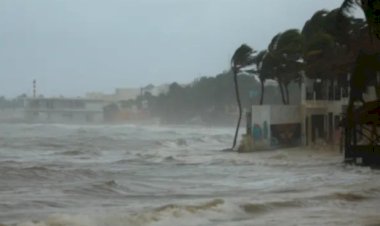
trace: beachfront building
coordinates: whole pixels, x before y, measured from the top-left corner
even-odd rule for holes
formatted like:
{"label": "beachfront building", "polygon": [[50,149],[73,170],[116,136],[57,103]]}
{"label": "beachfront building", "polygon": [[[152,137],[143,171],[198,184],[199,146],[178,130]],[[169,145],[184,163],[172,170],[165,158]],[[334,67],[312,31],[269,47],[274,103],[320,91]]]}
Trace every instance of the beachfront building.
{"label": "beachfront building", "polygon": [[[304,121],[302,130],[304,135],[303,140],[303,144],[307,145],[315,143],[319,139],[331,144],[339,144],[341,140],[341,129],[339,126],[342,119],[343,115],[347,108],[349,100],[349,95],[350,89],[346,86],[337,85],[337,81],[331,80],[330,81],[326,80],[310,79],[305,79],[301,93],[303,95],[301,104],[302,108],[302,117]],[[363,96],[363,98],[366,102],[371,101],[376,99],[376,92],[374,86],[369,86]]]}
{"label": "beachfront building", "polygon": [[103,122],[103,107],[108,103],[101,100],[96,100],[76,98],[31,98],[26,100],[25,113],[25,119],[27,122],[48,123],[98,123]]}
{"label": "beachfront building", "polygon": [[[312,145],[321,141],[325,143],[334,144],[338,145],[342,138],[341,134],[340,122],[342,119],[342,114],[347,107],[349,98],[349,89],[343,85],[338,85],[338,82],[333,80],[324,80],[304,78],[300,90],[300,103],[289,105],[253,105],[247,121],[247,132],[253,137],[254,146],[258,149],[305,145]],[[374,87],[369,87],[363,98],[367,101],[375,100],[376,96]]]}

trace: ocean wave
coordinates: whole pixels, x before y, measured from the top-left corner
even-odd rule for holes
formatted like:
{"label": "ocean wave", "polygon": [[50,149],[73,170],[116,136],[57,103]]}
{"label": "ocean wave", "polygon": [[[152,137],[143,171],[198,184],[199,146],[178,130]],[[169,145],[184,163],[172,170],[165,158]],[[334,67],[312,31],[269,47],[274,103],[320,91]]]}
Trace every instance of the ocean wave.
{"label": "ocean wave", "polygon": [[[314,196],[297,198],[289,200],[274,201],[270,201],[259,203],[247,203],[240,205],[241,209],[250,214],[261,214],[279,210],[281,209],[298,208],[304,208],[311,206],[320,205],[321,202],[325,204],[329,202],[333,203],[333,205],[336,205],[336,201],[344,202],[348,203],[357,202],[361,202],[371,198],[365,195],[353,192],[334,192],[329,194],[322,194]],[[291,190],[283,192],[289,192],[293,193],[296,192],[300,192],[300,190]]]}
{"label": "ocean wave", "polygon": [[368,199],[371,198],[365,195],[353,192],[335,192],[331,194],[318,196],[313,198],[313,200],[324,200],[331,201],[335,200],[349,202],[360,202]]}
{"label": "ocean wave", "polygon": [[90,182],[82,184],[72,188],[63,190],[64,194],[74,194],[84,196],[106,197],[113,197],[121,195],[125,195],[128,189],[120,185],[114,180],[109,180],[105,181],[95,182]]}
{"label": "ocean wave", "polygon": [[216,199],[197,205],[188,205],[170,204],[166,205],[156,208],[154,211],[158,213],[163,212],[171,212],[180,210],[182,211],[186,211],[191,213],[195,213],[197,212],[215,208],[219,206],[220,205],[224,204],[224,200],[222,199]]}
{"label": "ocean wave", "polygon": [[18,138],[8,138],[4,141],[2,142],[0,147],[12,149],[27,150],[56,150],[63,149],[67,147],[67,144],[65,140],[55,139],[57,138],[41,137],[32,137],[34,138],[26,137],[22,137]]}
{"label": "ocean wave", "polygon": [[96,148],[87,147],[83,148],[78,148],[71,150],[67,150],[62,152],[58,152],[54,153],[57,155],[72,156],[88,155],[93,156],[101,156],[101,151]]}
{"label": "ocean wave", "polygon": [[174,225],[184,225],[175,221],[178,220],[183,223],[187,221],[187,225],[192,222],[197,222],[201,216],[200,214],[208,211],[215,212],[222,214],[218,208],[225,203],[223,199],[215,199],[210,201],[199,204],[190,205],[172,204],[165,205],[149,210],[142,211],[138,213],[132,213],[128,214],[122,213],[112,213],[92,215],[90,214],[80,214],[76,215],[64,214],[55,214],[48,217],[44,220],[38,221],[30,221],[14,224],[16,226],[102,226],[106,225],[119,226],[135,226],[156,225],[154,224],[162,225],[162,224],[166,225],[165,222],[170,222]]}
{"label": "ocean wave", "polygon": [[97,176],[98,173],[92,170],[88,169],[62,169],[58,166],[37,165],[31,166],[21,167],[14,165],[9,166],[1,166],[0,169],[1,172],[0,177],[0,181],[6,180],[10,180],[31,181],[35,182],[43,180],[51,181],[60,180],[65,180],[69,179],[71,180],[87,178],[91,178]]}
{"label": "ocean wave", "polygon": [[261,203],[248,203],[240,205],[240,206],[246,213],[253,214],[257,214],[264,213],[280,209],[293,208],[298,208],[303,206],[302,202],[297,200],[292,200],[288,201],[277,201]]}

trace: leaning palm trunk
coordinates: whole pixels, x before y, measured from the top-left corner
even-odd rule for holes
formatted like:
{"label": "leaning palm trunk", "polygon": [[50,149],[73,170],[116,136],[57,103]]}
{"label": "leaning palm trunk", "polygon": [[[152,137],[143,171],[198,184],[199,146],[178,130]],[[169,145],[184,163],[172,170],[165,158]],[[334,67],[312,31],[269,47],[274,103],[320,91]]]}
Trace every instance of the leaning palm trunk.
{"label": "leaning palm trunk", "polygon": [[283,86],[281,82],[279,82],[279,86],[281,94],[282,100],[284,105],[286,105],[286,102],[284,90]]}
{"label": "leaning palm trunk", "polygon": [[249,60],[250,56],[253,52],[252,48],[245,44],[243,44],[236,50],[231,60],[231,68],[233,73],[234,79],[234,83],[236,95],[239,111],[239,116],[235,133],[232,149],[234,149],[236,145],[240,123],[242,115],[242,108],[240,99],[238,81],[237,77],[239,72],[241,69],[249,64]]}
{"label": "leaning palm trunk", "polygon": [[238,82],[237,76],[237,72],[235,70],[234,73],[234,84],[235,88],[236,96],[239,112],[238,120],[235,133],[232,149],[234,149],[236,145],[238,134],[240,126],[241,119],[242,115],[242,108],[240,98]]}
{"label": "leaning palm trunk", "polygon": [[264,91],[264,82],[265,81],[261,80],[261,94],[260,101],[260,105],[263,105],[264,93],[265,89]]}
{"label": "leaning palm trunk", "polygon": [[288,84],[284,84],[284,86],[286,97],[286,104],[289,105],[290,104],[289,93],[289,85]]}

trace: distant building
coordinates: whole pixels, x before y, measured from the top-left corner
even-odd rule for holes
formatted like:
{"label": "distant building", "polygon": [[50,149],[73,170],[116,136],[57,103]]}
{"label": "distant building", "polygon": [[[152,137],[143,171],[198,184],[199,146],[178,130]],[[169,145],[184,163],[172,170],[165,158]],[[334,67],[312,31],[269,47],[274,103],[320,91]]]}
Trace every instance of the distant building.
{"label": "distant building", "polygon": [[103,122],[103,108],[107,103],[106,101],[100,100],[83,99],[75,98],[32,98],[26,100],[25,111],[25,119],[27,122],[50,123],[98,123]]}
{"label": "distant building", "polygon": [[147,92],[155,96],[157,96],[162,93],[166,93],[169,89],[169,85],[163,85],[157,86],[149,85],[145,87],[141,88],[119,88],[115,89],[114,93],[110,94],[106,94],[101,92],[90,92],[86,94],[86,98],[89,99],[93,99],[109,101],[113,101],[113,102],[130,100],[134,99],[140,95],[142,95]]}
{"label": "distant building", "polygon": [[100,92],[90,92],[86,94],[86,98],[91,99],[95,99],[107,101],[118,101],[134,99],[140,94],[140,89],[136,88],[117,88],[113,94],[107,94]]}

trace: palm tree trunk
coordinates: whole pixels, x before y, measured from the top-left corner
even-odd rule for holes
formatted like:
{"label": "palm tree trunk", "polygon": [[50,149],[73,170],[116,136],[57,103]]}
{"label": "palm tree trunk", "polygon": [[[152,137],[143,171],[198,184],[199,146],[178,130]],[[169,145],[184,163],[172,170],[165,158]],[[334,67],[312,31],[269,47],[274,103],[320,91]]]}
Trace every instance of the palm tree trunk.
{"label": "palm tree trunk", "polygon": [[282,100],[284,105],[286,105],[286,103],[284,91],[283,87],[281,82],[279,82],[279,86],[281,94]]}
{"label": "palm tree trunk", "polygon": [[290,103],[289,97],[289,93],[288,84],[284,84],[284,86],[286,97],[286,104],[289,105]]}
{"label": "palm tree trunk", "polygon": [[261,90],[260,105],[264,104],[263,103],[264,93],[264,87],[265,89],[264,84],[264,80],[260,80],[261,82]]}
{"label": "palm tree trunk", "polygon": [[239,129],[242,115],[242,108],[240,99],[238,83],[237,74],[238,73],[234,71],[234,81],[236,96],[237,101],[239,110],[239,115],[237,124],[234,139],[232,149],[234,149],[236,145],[238,134]]}

